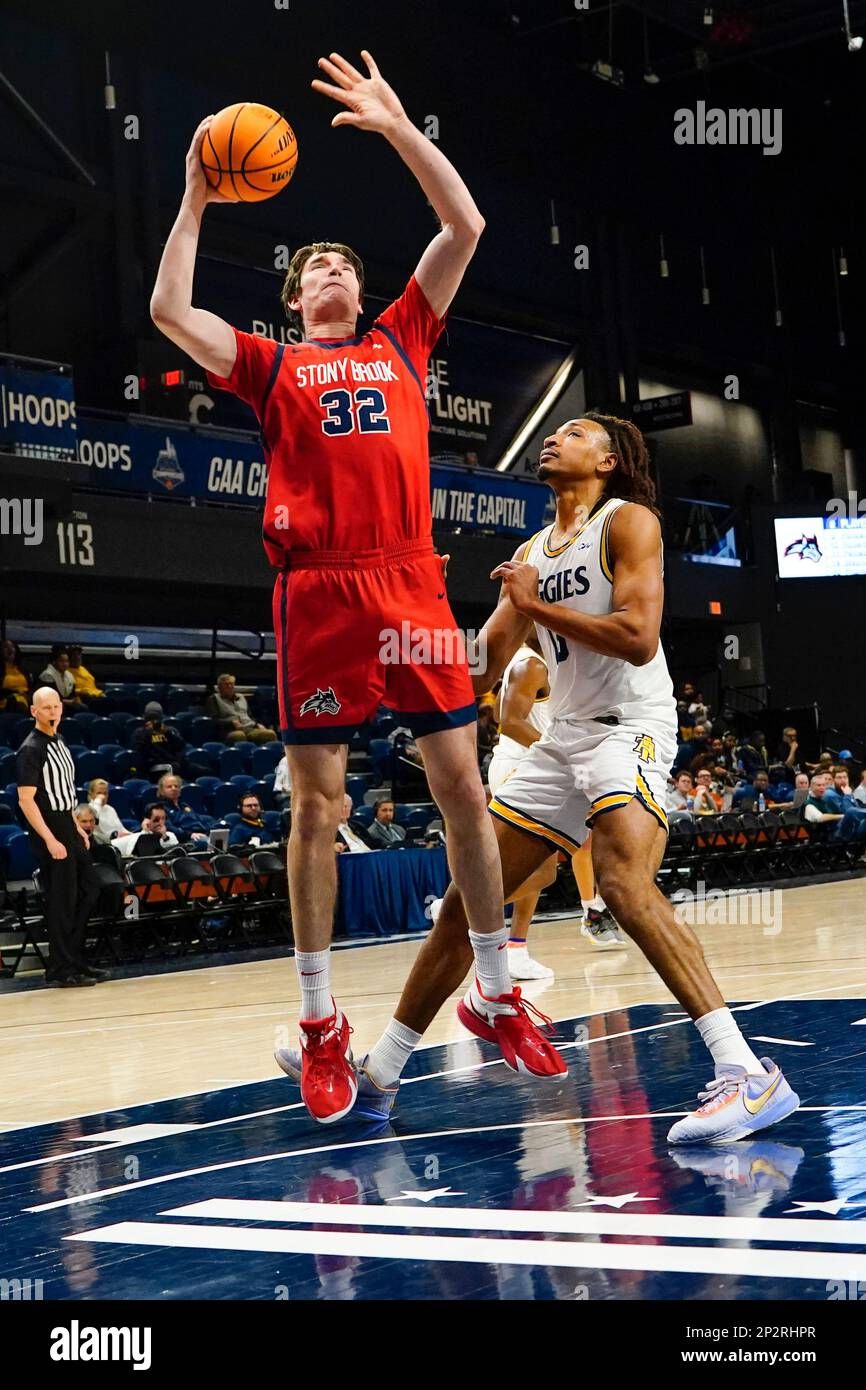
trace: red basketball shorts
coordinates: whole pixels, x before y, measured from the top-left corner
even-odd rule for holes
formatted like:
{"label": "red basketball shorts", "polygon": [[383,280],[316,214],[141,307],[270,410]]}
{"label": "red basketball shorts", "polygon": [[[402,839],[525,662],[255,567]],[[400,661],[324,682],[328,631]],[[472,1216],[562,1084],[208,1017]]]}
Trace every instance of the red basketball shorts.
{"label": "red basketball shorts", "polygon": [[285,743],[348,743],[358,727],[371,719],[380,703],[395,711],[416,737],[472,722],[477,714],[462,635],[458,630],[446,594],[442,560],[427,540],[347,556],[343,551],[295,554],[275,582],[273,607],[281,736]]}

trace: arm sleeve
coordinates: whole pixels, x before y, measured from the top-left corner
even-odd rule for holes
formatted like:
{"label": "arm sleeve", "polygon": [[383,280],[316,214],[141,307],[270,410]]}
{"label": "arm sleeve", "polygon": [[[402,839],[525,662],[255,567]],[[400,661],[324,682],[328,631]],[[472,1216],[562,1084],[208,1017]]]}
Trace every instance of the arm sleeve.
{"label": "arm sleeve", "polygon": [[38,750],[30,745],[22,748],[17,754],[16,763],[16,786],[34,786],[39,787],[41,783],[42,765]]}
{"label": "arm sleeve", "polygon": [[426,363],[445,325],[447,314],[438,319],[413,275],[401,296],[396,300],[379,316],[374,325],[387,329],[396,339],[422,378],[426,373]]}
{"label": "arm sleeve", "polygon": [[803,808],[803,816],[806,821],[814,823],[821,821],[821,812],[816,806],[806,803]]}
{"label": "arm sleeve", "polygon": [[223,378],[209,371],[205,375],[212,386],[229,391],[249,405],[259,416],[263,407],[276,357],[278,345],[274,340],[247,333],[234,328],[237,350],[235,362],[229,377]]}

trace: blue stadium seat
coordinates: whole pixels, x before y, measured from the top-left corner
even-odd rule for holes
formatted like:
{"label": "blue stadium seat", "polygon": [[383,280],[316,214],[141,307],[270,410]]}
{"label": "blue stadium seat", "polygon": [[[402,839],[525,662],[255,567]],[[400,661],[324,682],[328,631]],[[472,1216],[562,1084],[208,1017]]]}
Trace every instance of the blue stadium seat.
{"label": "blue stadium seat", "polygon": [[226,746],[222,741],[214,740],[207,740],[200,746],[208,753],[218,760]]}
{"label": "blue stadium seat", "polygon": [[353,811],[353,817],[358,819],[363,825],[367,826],[371,824],[374,816],[374,809],[372,805],[361,805]]}
{"label": "blue stadium seat", "polygon": [[253,747],[249,768],[255,777],[260,778],[268,773],[272,773],[282,757],[282,751],[274,749],[269,745]]}
{"label": "blue stadium seat", "polygon": [[136,698],[140,701],[146,702],[160,699],[160,688],[155,684],[150,684],[146,683],[135,686],[133,692]]}
{"label": "blue stadium seat", "polygon": [[218,786],[222,785],[222,779],[217,776],[206,776],[196,778],[196,784],[204,788],[208,795],[212,795]]}
{"label": "blue stadium seat", "polygon": [[112,760],[118,753],[124,753],[127,751],[124,745],[114,742],[105,742],[97,745],[95,750]]}
{"label": "blue stadium seat", "polygon": [[263,818],[270,833],[276,841],[279,839],[282,833],[283,827],[283,822],[281,813],[275,810],[268,810],[264,812]]}
{"label": "blue stadium seat", "polygon": [[94,778],[103,778],[110,780],[111,771],[110,766],[111,760],[104,755],[96,751],[89,751],[76,760],[76,776],[82,782],[88,782]]}
{"label": "blue stadium seat", "polygon": [[131,752],[123,751],[114,755],[111,761],[111,780],[119,784],[125,781],[130,775],[135,765],[136,758]]}
{"label": "blue stadium seat", "polygon": [[0,826],[8,826],[17,824],[15,814],[11,806],[7,805],[5,801],[0,801]]}
{"label": "blue stadium seat", "polygon": [[224,749],[219,759],[219,771],[224,780],[229,780],[233,775],[246,773],[250,763],[249,745],[233,745]]}
{"label": "blue stadium seat", "polygon": [[5,793],[5,799],[7,803],[15,809],[18,804],[18,791],[16,782],[11,782],[6,784]]}
{"label": "blue stadium seat", "polygon": [[80,758],[91,751],[86,745],[80,743],[72,742],[67,739],[67,747],[76,764]]}
{"label": "blue stadium seat", "polygon": [[191,722],[190,739],[198,745],[202,745],[205,741],[217,739],[218,729],[215,721],[207,717],[198,715]]}
{"label": "blue stadium seat", "polygon": [[132,797],[127,788],[121,785],[111,784],[109,788],[108,803],[117,813],[122,820],[132,815]]}
{"label": "blue stadium seat", "polygon": [[237,773],[226,779],[230,783],[238,788],[238,794],[247,791],[256,784],[256,779],[248,773]]}
{"label": "blue stadium seat", "polygon": [[20,880],[32,877],[36,864],[28,835],[24,831],[19,836],[10,841],[7,847],[8,853],[8,880]]}
{"label": "blue stadium seat", "polygon": [[225,825],[233,825],[241,819],[240,813],[236,812],[228,812],[220,817],[220,824]]}
{"label": "blue stadium seat", "polygon": [[438,811],[434,803],[402,803],[395,806],[395,821],[406,829],[424,828],[430,820],[438,815]]}
{"label": "blue stadium seat", "polygon": [[34,721],[30,715],[19,717],[13,726],[13,744],[16,749],[20,744],[34,728]]}
{"label": "blue stadium seat", "polygon": [[205,790],[196,782],[183,784],[181,796],[182,801],[186,804],[197,814],[208,814],[207,802],[209,798]]}
{"label": "blue stadium seat", "polygon": [[15,776],[16,756],[14,752],[0,754],[0,784],[4,784]]}
{"label": "blue stadium seat", "polygon": [[[218,757],[204,747],[196,748],[191,747],[186,751],[192,763],[210,768],[216,770],[218,763]],[[218,777],[218,781],[223,780]]]}
{"label": "blue stadium seat", "polygon": [[373,765],[375,775],[379,778],[384,778],[390,773],[392,761],[392,749],[387,740],[380,738],[371,738],[369,744],[369,752]]}
{"label": "blue stadium seat", "polygon": [[280,740],[274,740],[259,746],[269,750],[274,750],[278,752],[281,758],[286,749]]}
{"label": "blue stadium seat", "polygon": [[257,796],[264,810],[276,810],[275,806],[273,788],[264,781],[255,781],[246,789],[249,793]]}
{"label": "blue stadium seat", "polygon": [[130,795],[134,799],[150,788],[151,784],[149,780],[145,778],[128,778],[124,780],[123,787]]}
{"label": "blue stadium seat", "polygon": [[101,743],[116,740],[117,731],[113,719],[103,716],[94,716],[85,727],[85,739],[91,749],[97,749]]}
{"label": "blue stadium seat", "polygon": [[0,826],[0,851],[4,851],[10,840],[19,834],[26,834],[18,824],[7,824]]}
{"label": "blue stadium seat", "polygon": [[240,789],[230,782],[225,782],[214,790],[212,804],[212,815],[217,818],[225,818],[230,812],[237,812]]}
{"label": "blue stadium seat", "polygon": [[110,717],[115,729],[115,736],[124,746],[128,746],[133,728],[139,725],[141,721],[134,714],[116,712]]}
{"label": "blue stadium seat", "polygon": [[352,797],[353,805],[362,803],[364,794],[372,784],[372,780],[369,774],[360,774],[348,776],[346,780],[346,791]]}

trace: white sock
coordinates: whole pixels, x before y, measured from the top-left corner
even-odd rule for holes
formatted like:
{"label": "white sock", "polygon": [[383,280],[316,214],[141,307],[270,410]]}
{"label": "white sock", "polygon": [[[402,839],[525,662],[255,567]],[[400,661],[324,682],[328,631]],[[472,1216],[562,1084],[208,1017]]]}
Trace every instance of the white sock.
{"label": "white sock", "polygon": [[601,895],[597,893],[594,897],[588,900],[581,899],[581,905],[585,915],[590,909],[600,912],[605,910],[606,905]]}
{"label": "white sock", "polygon": [[763,1075],[764,1070],[760,1061],[752,1051],[734,1019],[729,1007],[721,1007],[695,1020],[695,1025],[711,1054],[715,1064],[725,1063],[743,1066],[749,1074]]}
{"label": "white sock", "polygon": [[489,999],[495,999],[504,994],[510,994],[513,988],[508,969],[507,950],[509,930],[504,926],[497,931],[490,933],[478,933],[470,928],[468,935],[474,953],[477,981],[483,995]]}
{"label": "white sock", "polygon": [[333,1011],[330,982],[330,949],[316,952],[304,952],[296,950],[295,958],[302,998],[300,1019],[310,1021],[319,1020],[329,1017]]}
{"label": "white sock", "polygon": [[381,1037],[371,1050],[366,1061],[365,1069],[375,1084],[383,1089],[393,1087],[399,1079],[405,1066],[421,1039],[422,1034],[416,1032],[392,1017]]}

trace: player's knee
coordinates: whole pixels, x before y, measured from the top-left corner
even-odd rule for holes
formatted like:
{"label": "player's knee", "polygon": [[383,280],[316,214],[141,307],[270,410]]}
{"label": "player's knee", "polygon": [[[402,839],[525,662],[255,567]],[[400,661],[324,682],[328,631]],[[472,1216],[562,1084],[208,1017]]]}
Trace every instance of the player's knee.
{"label": "player's knee", "polygon": [[304,840],[312,840],[336,833],[342,809],[343,795],[342,790],[337,798],[331,798],[321,793],[305,793],[293,795],[292,810],[292,835]]}
{"label": "player's knee", "polygon": [[[476,769],[472,768],[466,774],[459,774],[434,791],[435,799],[445,819],[452,815],[459,816],[462,825],[466,823],[474,816],[480,821],[487,813],[487,803],[485,793]],[[450,826],[448,831],[453,832]]]}

